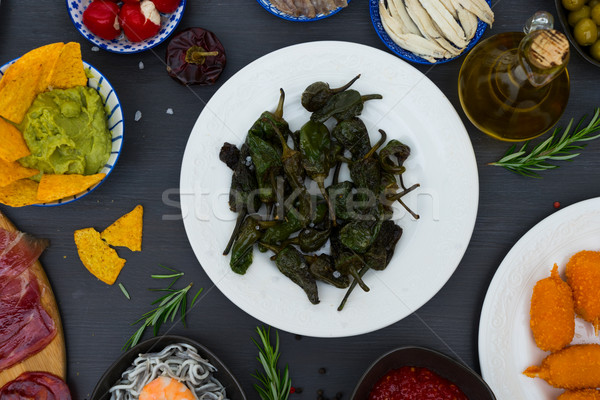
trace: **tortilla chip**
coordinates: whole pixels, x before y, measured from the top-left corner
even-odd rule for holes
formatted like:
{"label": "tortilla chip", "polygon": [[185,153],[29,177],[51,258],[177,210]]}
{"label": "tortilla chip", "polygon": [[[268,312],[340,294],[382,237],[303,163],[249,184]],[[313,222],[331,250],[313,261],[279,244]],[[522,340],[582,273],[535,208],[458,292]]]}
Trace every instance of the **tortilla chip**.
{"label": "tortilla chip", "polygon": [[3,84],[0,90],[0,115],[8,120],[17,124],[21,123],[25,115],[38,93],[38,86],[40,81],[43,68],[43,63],[39,63],[32,64],[18,61],[9,67],[12,73],[7,73],[0,82]]}
{"label": "tortilla chip", "polygon": [[37,197],[38,183],[29,179],[22,179],[6,186],[0,188],[0,203],[13,207],[20,207],[39,203]]}
{"label": "tortilla chip", "polygon": [[16,161],[10,162],[5,161],[2,159],[0,159],[0,187],[6,186],[14,182],[24,178],[28,178],[34,176],[40,172],[37,170],[24,167]]}
{"label": "tortilla chip", "polygon": [[80,47],[79,43],[74,42],[70,42],[65,44],[60,53],[56,66],[50,79],[50,87],[62,89],[71,88],[77,86],[86,86],[88,79],[84,71]]}
{"label": "tortilla chip", "polygon": [[103,239],[109,244],[113,246],[126,247],[133,251],[141,251],[142,239],[143,217],[143,208],[141,205],[137,205],[132,211],[124,215],[107,228],[101,233],[101,238]]}
{"label": "tortilla chip", "polygon": [[21,132],[13,125],[2,118],[0,118],[0,143],[3,143],[0,147],[0,159],[4,160],[8,162],[12,162],[31,154]]}
{"label": "tortilla chip", "polygon": [[44,174],[40,181],[37,197],[40,202],[50,202],[81,193],[87,189],[101,181],[107,175],[103,173],[92,175],[68,174],[63,175],[55,174]]}
{"label": "tortilla chip", "polygon": [[[54,69],[59,56],[64,44],[65,43],[59,42],[46,45],[32,50],[25,54],[16,61],[15,64],[30,65],[39,64],[43,64],[42,71],[42,77],[46,77],[48,79],[41,79],[38,88],[38,92],[42,92],[48,90],[47,83]],[[7,69],[4,76],[10,80],[14,75],[20,73],[19,69],[11,70],[12,66]],[[0,80],[0,91],[5,83]]]}
{"label": "tortilla chip", "polygon": [[126,261],[118,256],[117,252],[102,240],[99,233],[93,228],[86,228],[74,232],[74,238],[80,259],[88,271],[105,283],[111,285],[115,282]]}
{"label": "tortilla chip", "polygon": [[51,79],[57,66],[60,54],[65,45],[61,42],[58,42],[41,47],[30,52],[33,53],[44,60],[42,74],[38,88],[38,93],[41,93],[50,90]]}

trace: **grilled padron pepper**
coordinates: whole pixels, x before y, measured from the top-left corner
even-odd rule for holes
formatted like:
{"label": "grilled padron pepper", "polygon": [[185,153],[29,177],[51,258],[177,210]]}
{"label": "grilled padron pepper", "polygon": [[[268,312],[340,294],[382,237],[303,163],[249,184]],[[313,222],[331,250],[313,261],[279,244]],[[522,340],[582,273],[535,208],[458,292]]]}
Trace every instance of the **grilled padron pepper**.
{"label": "grilled padron pepper", "polygon": [[324,122],[333,117],[338,121],[342,121],[352,118],[361,114],[364,106],[364,102],[373,99],[379,99],[383,98],[380,94],[362,95],[357,91],[353,90],[347,90],[342,92],[337,93],[330,97],[326,104],[320,109],[312,114],[311,119],[316,122]]}
{"label": "grilled padron pepper", "polygon": [[330,238],[332,255],[335,263],[335,269],[341,273],[347,275],[351,275],[357,283],[363,290],[368,292],[370,289],[364,282],[359,272],[365,265],[364,260],[357,254],[344,246],[340,238],[340,231],[339,227],[332,230],[332,234]]}
{"label": "grilled padron pepper", "polygon": [[310,264],[309,270],[315,278],[339,288],[346,288],[350,285],[350,281],[348,275],[344,275],[334,269],[332,257],[326,254],[322,254],[317,256],[307,256],[305,257]]}
{"label": "grilled padron pepper", "polygon": [[327,189],[330,198],[333,204],[336,217],[343,220],[347,220],[351,218],[351,215],[348,209],[349,202],[352,200],[352,190],[354,186],[352,182],[348,181],[344,181],[330,186]]}
{"label": "grilled padron pepper", "polygon": [[307,253],[316,251],[323,247],[329,239],[330,233],[330,229],[322,230],[311,228],[306,228],[301,230],[299,234],[294,238],[289,241],[289,243],[298,245],[301,251]]}
{"label": "grilled padron pepper", "polygon": [[[379,158],[383,169],[394,174],[402,174],[405,170],[403,164],[410,154],[410,148],[406,145],[397,140],[394,139],[389,142],[386,145],[379,153]],[[392,159],[395,158],[396,162]]]}
{"label": "grilled padron pepper", "polygon": [[[355,280],[353,280],[344,297],[337,309],[338,311],[342,311],[350,295],[353,291],[357,285],[359,281]],[[363,277],[365,273],[369,270],[369,267],[365,265],[358,271],[358,275],[361,279]]]}
{"label": "grilled padron pepper", "polygon": [[341,243],[346,247],[355,252],[360,254],[365,253],[370,246],[374,243],[379,234],[382,223],[382,221],[374,218],[367,220],[360,220],[352,221],[342,227],[339,234]]}
{"label": "grilled padron pepper", "polygon": [[293,246],[288,245],[276,254],[275,259],[275,263],[280,272],[281,272],[296,284],[301,287],[306,294],[309,300],[313,304],[319,304],[318,291],[315,278],[310,273],[308,264],[301,253],[296,250]]}
{"label": "grilled padron pepper", "polygon": [[281,162],[286,176],[289,180],[289,182],[293,189],[305,190],[303,183],[305,172],[302,163],[302,155],[300,151],[294,150],[289,147],[285,138],[281,131],[274,122],[269,121],[269,125],[279,139],[281,144],[282,150]]}
{"label": "grilled padron pepper", "polygon": [[[415,219],[419,219],[419,215],[413,211],[402,201],[402,197],[419,187],[421,184],[415,184],[408,188],[404,184],[402,175],[405,171],[403,164],[410,154],[410,148],[397,140],[391,140],[379,153],[379,160],[383,170],[381,176],[381,190],[384,196],[382,201],[386,207],[390,207],[393,202],[398,201]],[[399,188],[396,179],[396,174],[399,178],[401,187],[404,191],[396,192]],[[380,133],[385,134],[381,129]]]}
{"label": "grilled padron pepper", "polygon": [[379,164],[379,160],[376,152],[386,139],[386,135],[384,131],[380,130],[381,136],[380,140],[374,145],[364,157],[351,163],[349,166],[351,178],[359,192],[356,198],[360,201],[365,201],[371,197],[377,198],[380,192],[381,176],[381,168]]}
{"label": "grilled padron pepper", "polygon": [[322,123],[312,121],[308,121],[300,130],[299,137],[300,151],[302,155],[302,164],[308,176],[317,183],[322,194],[329,207],[331,217],[334,225],[336,224],[335,213],[324,185],[324,181],[327,177],[331,168],[330,151],[331,153],[331,139],[329,129]]}
{"label": "grilled padron pepper", "polygon": [[283,119],[283,109],[285,98],[285,94],[282,88],[280,91],[280,98],[276,109],[274,112],[268,111],[264,111],[251,127],[249,133],[254,134],[263,139],[275,143],[279,143],[277,134],[274,128],[278,128],[284,137],[285,139],[290,134],[289,125],[285,119]]}
{"label": "grilled padron pepper", "polygon": [[280,175],[282,171],[281,154],[279,149],[269,142],[252,133],[248,133],[246,140],[255,169],[258,184],[260,201],[268,205],[274,204],[277,200],[276,187],[276,177]]}
{"label": "grilled padron pepper", "polygon": [[351,153],[353,161],[364,157],[369,151],[371,149],[370,140],[367,129],[362,120],[356,117],[339,122],[332,131],[332,136],[347,150]]}
{"label": "grilled padron pepper", "polygon": [[235,171],[240,160],[240,150],[234,145],[225,141],[219,153],[219,159],[228,166],[231,170]]}
{"label": "grilled padron pepper", "polygon": [[266,229],[261,241],[267,244],[275,244],[287,240],[293,233],[297,232],[303,228],[304,224],[302,223],[296,210],[291,210],[287,212],[285,220],[272,227]]}
{"label": "grilled padron pepper", "polygon": [[316,196],[316,207],[314,207],[314,212],[310,216],[310,222],[314,226],[324,225],[330,223],[327,219],[328,213],[328,207],[326,202],[320,196]]}
{"label": "grilled padron pepper", "polygon": [[[229,241],[224,251],[224,255],[228,254],[234,241],[237,236],[242,223],[248,213],[248,208],[251,207],[250,213],[257,211],[260,205],[260,199],[252,194],[257,190],[258,185],[252,164],[246,160],[250,155],[248,146],[245,143],[240,150],[226,142],[221,151],[220,156],[221,160],[234,170],[229,193],[229,206],[231,211],[238,213],[236,224]],[[238,155],[238,161],[234,160],[236,152]]]}
{"label": "grilled padron pepper", "polygon": [[331,96],[332,96],[336,93],[341,92],[349,88],[360,76],[359,74],[349,82],[340,88],[332,89],[330,88],[328,83],[319,81],[308,86],[302,94],[301,99],[301,103],[307,111],[312,112],[319,110],[324,106]]}
{"label": "grilled padron pepper", "polygon": [[397,225],[391,220],[387,220],[382,223],[379,234],[373,244],[363,256],[364,261],[369,268],[375,270],[384,270],[389,263],[394,253],[395,247],[402,234],[402,228]]}
{"label": "grilled padron pepper", "polygon": [[236,239],[233,245],[230,263],[230,267],[235,273],[243,275],[252,263],[253,257],[253,246],[262,236],[258,222],[255,218],[250,216],[246,218],[242,224]]}

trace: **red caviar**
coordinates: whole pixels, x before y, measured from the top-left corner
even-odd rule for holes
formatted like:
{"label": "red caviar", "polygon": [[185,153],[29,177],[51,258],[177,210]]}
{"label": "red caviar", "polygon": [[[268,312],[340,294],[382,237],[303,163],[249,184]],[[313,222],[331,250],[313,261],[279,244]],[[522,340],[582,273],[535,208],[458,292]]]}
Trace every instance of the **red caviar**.
{"label": "red caviar", "polygon": [[456,385],[426,368],[405,366],[398,369],[392,370],[382,377],[374,386],[369,396],[369,400],[419,400],[423,399],[442,400],[469,400],[466,396]]}

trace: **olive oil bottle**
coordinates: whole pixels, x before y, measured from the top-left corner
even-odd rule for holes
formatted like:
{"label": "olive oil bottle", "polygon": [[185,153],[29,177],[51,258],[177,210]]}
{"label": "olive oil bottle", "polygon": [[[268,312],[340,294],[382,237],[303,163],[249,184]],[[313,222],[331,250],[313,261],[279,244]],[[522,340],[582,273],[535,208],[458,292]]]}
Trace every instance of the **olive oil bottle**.
{"label": "olive oil bottle", "polygon": [[462,107],[467,116],[479,130],[497,139],[508,141],[524,141],[538,136],[549,130],[559,119],[567,105],[570,89],[568,73],[566,67],[569,56],[569,46],[567,38],[561,33],[552,29],[552,16],[541,11],[532,17],[525,29],[526,34],[517,32],[502,33],[491,37],[478,44],[466,57],[459,74],[459,96]]}

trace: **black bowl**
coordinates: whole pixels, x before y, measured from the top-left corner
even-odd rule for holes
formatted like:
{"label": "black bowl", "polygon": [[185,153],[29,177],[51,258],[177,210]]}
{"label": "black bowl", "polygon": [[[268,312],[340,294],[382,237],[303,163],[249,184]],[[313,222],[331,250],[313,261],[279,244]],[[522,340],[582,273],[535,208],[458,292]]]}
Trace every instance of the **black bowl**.
{"label": "black bowl", "polygon": [[591,56],[588,48],[583,47],[578,44],[573,35],[572,28],[568,23],[568,14],[566,9],[562,5],[561,0],[555,0],[555,4],[558,18],[563,28],[565,34],[570,42],[572,47],[576,49],[576,50],[585,60],[598,67],[600,67],[600,62],[592,57]]}
{"label": "black bowl", "polygon": [[372,364],[362,377],[351,398],[353,400],[367,400],[374,384],[389,371],[405,366],[425,367],[455,384],[469,399],[486,400],[495,400],[496,398],[491,390],[478,374],[460,363],[441,353],[429,349],[417,347],[404,347],[392,351],[384,355]]}
{"label": "black bowl", "polygon": [[110,400],[109,390],[120,378],[122,373],[130,366],[140,353],[157,352],[170,344],[181,343],[189,344],[196,348],[199,354],[217,368],[217,372],[213,374],[223,385],[226,389],[227,397],[231,400],[247,400],[246,396],[237,380],[227,368],[210,350],[198,343],[188,338],[177,336],[161,336],[152,338],[141,343],[132,348],[125,353],[114,362],[103,375],[97,384],[89,400]]}

